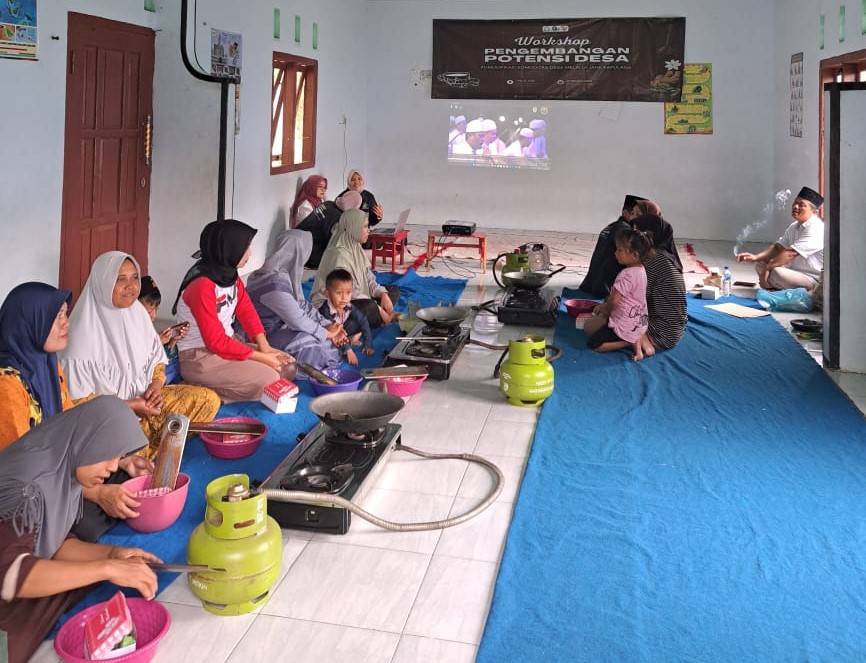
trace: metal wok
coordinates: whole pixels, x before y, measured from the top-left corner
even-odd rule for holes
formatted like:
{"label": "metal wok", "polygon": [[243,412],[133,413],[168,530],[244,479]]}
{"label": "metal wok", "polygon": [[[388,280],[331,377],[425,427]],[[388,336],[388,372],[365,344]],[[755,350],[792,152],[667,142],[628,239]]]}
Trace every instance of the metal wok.
{"label": "metal wok", "polygon": [[419,309],[416,313],[416,317],[420,320],[436,328],[449,329],[457,326],[468,317],[470,310],[464,307],[444,306],[437,306]]}
{"label": "metal wok", "polygon": [[553,271],[518,271],[503,273],[502,276],[504,280],[512,286],[527,289],[537,289],[542,287],[548,283],[554,275],[564,270],[564,265]]}
{"label": "metal wok", "polygon": [[310,408],[323,423],[340,432],[348,434],[360,434],[375,430],[387,424],[404,406],[403,398],[387,393],[360,391],[353,392],[338,392],[316,397],[310,403]]}

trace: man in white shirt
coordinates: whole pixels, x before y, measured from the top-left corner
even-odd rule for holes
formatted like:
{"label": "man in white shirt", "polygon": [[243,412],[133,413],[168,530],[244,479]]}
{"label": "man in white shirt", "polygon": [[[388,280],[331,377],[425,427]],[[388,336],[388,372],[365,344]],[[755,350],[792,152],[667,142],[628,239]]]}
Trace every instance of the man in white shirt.
{"label": "man in white shirt", "polygon": [[519,157],[527,155],[527,151],[533,139],[534,135],[533,130],[526,128],[522,128],[513,142],[509,144],[503,153],[504,156],[512,156]]}
{"label": "man in white shirt", "polygon": [[465,137],[465,141],[459,144],[454,146],[453,154],[458,155],[474,155],[482,153],[483,143],[483,128],[481,119],[476,119],[468,122],[466,128]]}
{"label": "man in white shirt", "polygon": [[797,288],[813,288],[819,280],[823,267],[824,223],[817,215],[817,211],[823,203],[823,196],[808,187],[803,187],[792,204],[792,216],[795,220],[778,241],[758,254],[746,253],[737,254],[736,258],[737,262],[753,262],[762,288],[770,290]]}

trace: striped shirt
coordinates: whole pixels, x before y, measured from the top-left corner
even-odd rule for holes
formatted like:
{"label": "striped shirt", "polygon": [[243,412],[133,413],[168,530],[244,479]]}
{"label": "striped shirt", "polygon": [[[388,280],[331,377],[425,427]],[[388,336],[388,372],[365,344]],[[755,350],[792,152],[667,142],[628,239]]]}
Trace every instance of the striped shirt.
{"label": "striped shirt", "polygon": [[684,279],[670,259],[661,252],[657,252],[651,257],[647,258],[644,264],[647,276],[647,304],[649,316],[648,336],[656,348],[667,349],[674,347],[682,337],[687,321],[687,309]]}

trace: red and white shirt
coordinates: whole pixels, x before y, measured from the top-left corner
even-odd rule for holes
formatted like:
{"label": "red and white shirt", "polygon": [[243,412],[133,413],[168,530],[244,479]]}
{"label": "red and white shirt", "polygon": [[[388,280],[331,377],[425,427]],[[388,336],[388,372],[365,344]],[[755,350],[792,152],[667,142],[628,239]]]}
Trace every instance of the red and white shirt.
{"label": "red and white shirt", "polygon": [[235,338],[232,323],[237,319],[248,338],[252,340],[259,334],[264,333],[264,329],[241,280],[237,279],[233,286],[221,287],[207,277],[202,276],[192,281],[184,290],[178,303],[177,320],[190,322],[190,327],[185,338],[177,342],[178,351],[205,347],[211,352],[226,360],[246,360],[254,349]]}

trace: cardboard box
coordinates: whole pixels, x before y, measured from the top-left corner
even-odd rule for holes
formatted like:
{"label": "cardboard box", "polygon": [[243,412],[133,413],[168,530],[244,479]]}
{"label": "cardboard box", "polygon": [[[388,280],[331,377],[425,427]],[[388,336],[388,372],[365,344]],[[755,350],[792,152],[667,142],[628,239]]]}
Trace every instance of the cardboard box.
{"label": "cardboard box", "polygon": [[116,658],[134,652],[136,648],[135,627],[124,595],[118,591],[111,599],[107,601],[101,610],[91,617],[84,623],[85,637],[85,656],[90,660],[106,660]]}
{"label": "cardboard box", "polygon": [[277,414],[295,412],[297,405],[297,396],[299,392],[298,386],[287,379],[283,378],[272,383],[264,387],[261,402]]}
{"label": "cardboard box", "polygon": [[720,291],[719,287],[713,286],[704,286],[701,290],[701,298],[705,300],[714,300],[720,298]]}

